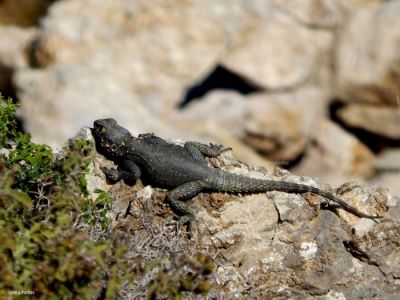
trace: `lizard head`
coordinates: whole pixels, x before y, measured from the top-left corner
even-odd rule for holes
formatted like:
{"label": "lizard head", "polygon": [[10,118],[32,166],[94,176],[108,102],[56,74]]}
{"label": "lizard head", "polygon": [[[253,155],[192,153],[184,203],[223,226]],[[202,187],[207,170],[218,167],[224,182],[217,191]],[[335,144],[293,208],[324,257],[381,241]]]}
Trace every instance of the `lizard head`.
{"label": "lizard head", "polygon": [[102,152],[107,155],[120,157],[125,154],[125,140],[131,136],[128,130],[118,125],[116,121],[111,118],[107,119],[101,119],[94,121],[94,125],[92,129],[92,133],[94,137],[97,148]]}

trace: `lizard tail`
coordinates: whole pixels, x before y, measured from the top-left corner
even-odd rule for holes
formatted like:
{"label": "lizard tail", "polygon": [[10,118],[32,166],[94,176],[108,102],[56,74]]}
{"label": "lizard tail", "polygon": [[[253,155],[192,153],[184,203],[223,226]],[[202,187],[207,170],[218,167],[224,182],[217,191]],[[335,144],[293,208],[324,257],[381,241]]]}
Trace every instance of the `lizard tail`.
{"label": "lizard tail", "polygon": [[270,180],[258,179],[234,174],[218,170],[218,176],[213,176],[213,182],[209,181],[212,190],[221,191],[231,193],[261,193],[271,191],[279,191],[287,193],[312,193],[326,198],[338,204],[347,211],[361,218],[368,218],[373,220],[381,217],[377,216],[371,216],[363,213],[350,205],[333,193],[311,186],[290,182],[286,182]]}

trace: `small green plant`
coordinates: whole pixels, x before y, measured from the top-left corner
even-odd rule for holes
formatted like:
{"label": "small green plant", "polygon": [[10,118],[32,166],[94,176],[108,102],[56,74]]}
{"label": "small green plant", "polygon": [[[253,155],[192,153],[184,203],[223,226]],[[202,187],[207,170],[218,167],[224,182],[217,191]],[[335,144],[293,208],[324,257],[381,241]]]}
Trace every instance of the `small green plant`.
{"label": "small green plant", "polygon": [[[89,234],[75,225],[79,215],[87,213],[82,209],[90,200],[86,198],[87,192],[85,177],[91,157],[92,146],[89,141],[75,140],[63,149],[64,153],[62,158],[56,160],[50,147],[36,144],[31,142],[30,136],[16,131],[14,115],[17,106],[10,100],[6,101],[0,100],[0,145],[4,153],[0,157],[0,291],[15,290],[27,290],[34,291],[35,297],[42,298],[62,299],[89,298],[97,294],[109,299],[116,295],[118,286],[130,276],[129,267],[125,262],[126,247],[117,242],[111,234],[107,240],[95,242],[91,240]],[[110,200],[102,193],[97,202],[98,206],[106,207]],[[105,218],[101,226],[106,224]]]}
{"label": "small green plant", "polygon": [[200,253],[198,253],[194,258],[187,255],[179,255],[167,263],[165,263],[159,260],[155,260],[147,264],[144,268],[144,273],[148,273],[153,270],[158,270],[154,279],[150,281],[149,288],[148,299],[162,299],[162,298],[179,300],[184,298],[189,292],[196,294],[206,295],[211,288],[211,284],[208,279],[208,276],[214,271],[215,266],[212,262],[210,257]]}
{"label": "small green plant", "polygon": [[112,199],[107,193],[101,190],[97,189],[94,192],[99,194],[95,200],[96,201],[87,201],[82,203],[83,205],[82,209],[84,212],[82,216],[83,221],[87,224],[93,226],[99,223],[101,230],[106,230],[109,226],[111,221],[106,215],[110,208],[111,207]]}
{"label": "small green plant", "polygon": [[7,144],[7,141],[10,136],[15,136],[16,132],[16,121],[14,117],[18,105],[14,104],[12,99],[8,98],[6,101],[0,94],[0,148],[5,148]]}
{"label": "small green plant", "polygon": [[35,190],[37,186],[40,182],[46,182],[52,176],[51,172],[53,155],[52,150],[49,146],[32,143],[29,134],[17,133],[15,135],[13,147],[9,152],[9,153],[5,160],[6,165],[13,170],[13,173],[15,185],[14,187],[20,189],[25,192],[28,193]]}

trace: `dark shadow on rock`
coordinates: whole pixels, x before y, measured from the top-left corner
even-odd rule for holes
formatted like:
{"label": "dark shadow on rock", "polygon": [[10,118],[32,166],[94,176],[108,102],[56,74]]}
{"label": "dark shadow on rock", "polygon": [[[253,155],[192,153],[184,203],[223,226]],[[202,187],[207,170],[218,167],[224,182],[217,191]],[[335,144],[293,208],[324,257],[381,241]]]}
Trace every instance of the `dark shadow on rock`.
{"label": "dark shadow on rock", "polygon": [[241,76],[223,67],[224,66],[217,65],[215,69],[203,79],[198,83],[196,83],[187,89],[187,91],[180,104],[179,108],[183,108],[193,100],[200,98],[207,94],[209,92],[215,89],[235,90],[240,93],[246,95],[264,90],[262,88],[252,83],[248,80]]}

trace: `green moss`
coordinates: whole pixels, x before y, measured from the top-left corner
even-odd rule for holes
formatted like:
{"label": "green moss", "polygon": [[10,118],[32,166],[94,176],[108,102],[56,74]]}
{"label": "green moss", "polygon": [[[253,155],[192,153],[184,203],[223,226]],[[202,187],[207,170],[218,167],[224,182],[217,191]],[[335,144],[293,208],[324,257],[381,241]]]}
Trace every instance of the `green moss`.
{"label": "green moss", "polygon": [[95,201],[88,201],[84,202],[82,208],[84,212],[82,216],[82,220],[87,224],[93,226],[99,224],[102,230],[106,230],[109,226],[111,221],[106,215],[111,206],[112,199],[106,192],[99,190],[94,191],[99,194]]}

